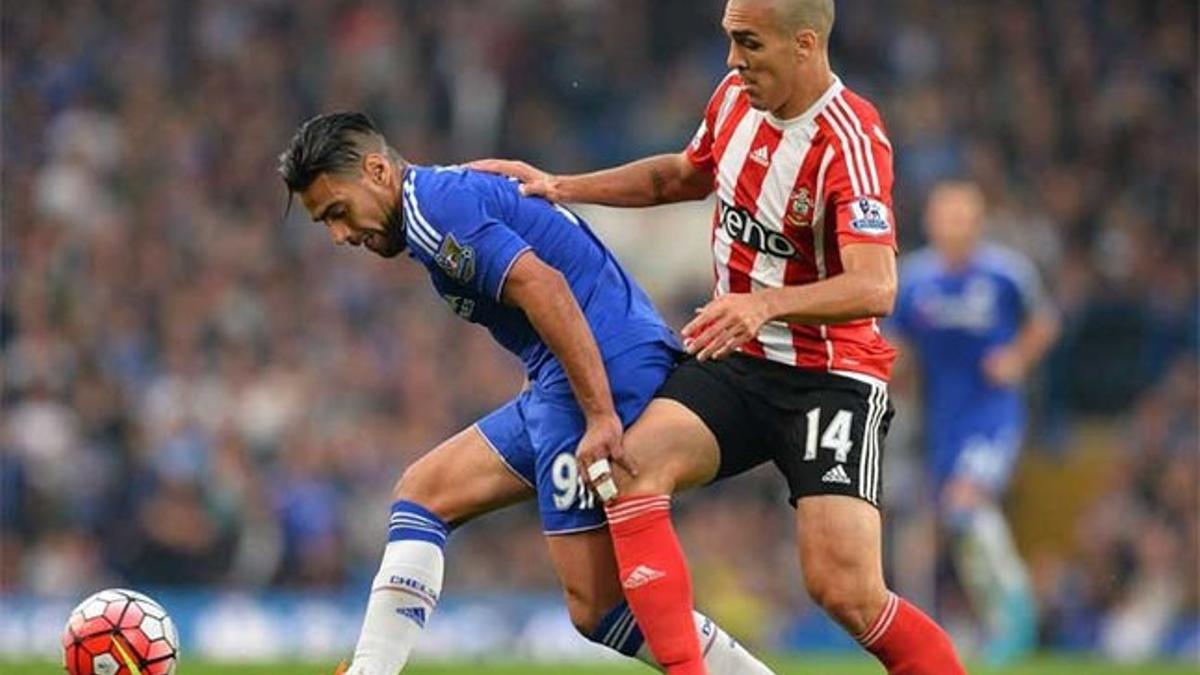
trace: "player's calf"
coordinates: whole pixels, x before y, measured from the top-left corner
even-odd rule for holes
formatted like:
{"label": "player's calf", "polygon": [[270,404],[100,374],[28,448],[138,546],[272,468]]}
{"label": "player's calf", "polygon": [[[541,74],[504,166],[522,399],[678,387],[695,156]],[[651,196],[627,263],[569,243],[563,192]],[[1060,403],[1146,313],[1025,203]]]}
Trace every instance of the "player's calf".
{"label": "player's calf", "polygon": [[876,508],[864,500],[843,495],[817,495],[800,498],[797,502],[797,523],[801,565],[806,589],[812,599],[853,635],[863,632],[878,614],[888,595],[882,572],[880,518]]}
{"label": "player's calf", "polygon": [[917,607],[887,591],[882,574],[880,516],[874,505],[859,499],[842,495],[823,495],[798,499],[797,510],[801,563],[808,592],[819,604],[887,668],[889,675],[959,675],[965,672],[946,633]]}
{"label": "player's calf", "polygon": [[478,514],[527,498],[532,489],[508,471],[475,428],[471,427],[443,443],[405,470],[395,489],[396,499],[391,508],[386,543],[378,573],[374,579],[360,636],[348,675],[394,675],[402,668],[436,606],[441,589],[444,566],[444,546],[452,526]]}
{"label": "player's calf", "polygon": [[804,565],[806,587],[813,599],[886,667],[889,675],[966,675],[964,670],[946,633],[918,608],[886,590],[881,573],[863,569],[863,560],[846,560],[847,570],[838,570],[836,558],[826,558],[814,566],[811,556]]}

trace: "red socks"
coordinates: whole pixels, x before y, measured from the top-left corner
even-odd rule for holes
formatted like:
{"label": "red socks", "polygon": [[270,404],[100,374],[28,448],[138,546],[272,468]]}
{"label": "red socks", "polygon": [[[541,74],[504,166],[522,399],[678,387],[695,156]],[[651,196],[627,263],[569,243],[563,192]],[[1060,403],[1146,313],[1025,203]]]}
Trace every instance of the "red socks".
{"label": "red socks", "polygon": [[[614,499],[605,508],[625,596],[655,658],[669,675],[706,675],[692,612],[692,592],[690,574],[670,520],[670,497],[641,495]],[[891,675],[967,675],[949,638],[940,627],[916,607],[890,592],[884,608],[869,628],[857,638],[863,647],[875,655]]]}
{"label": "red socks", "polygon": [[900,598],[893,593],[889,593],[883,609],[870,627],[857,638],[862,646],[876,656],[887,669],[888,675],[966,675],[966,671],[959,660],[947,635],[936,623],[915,606]]}
{"label": "red socks", "polygon": [[615,498],[606,507],[610,532],[625,596],[655,658],[669,675],[707,675],[701,653],[692,611],[692,589],[689,569],[670,520],[670,498],[666,496],[641,495]]}

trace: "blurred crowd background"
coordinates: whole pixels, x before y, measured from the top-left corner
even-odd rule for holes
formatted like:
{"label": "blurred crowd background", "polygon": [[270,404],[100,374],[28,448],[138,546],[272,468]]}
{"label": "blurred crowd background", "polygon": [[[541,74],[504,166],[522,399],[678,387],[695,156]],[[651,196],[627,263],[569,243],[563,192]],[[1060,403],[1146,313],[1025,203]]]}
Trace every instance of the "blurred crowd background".
{"label": "blurred crowd background", "polygon": [[[274,161],[298,123],[321,110],[356,108],[370,113],[409,160],[445,164],[491,155],[520,157],[559,172],[596,168],[685,145],[725,65],[719,0],[492,0],[291,2],[287,0],[47,0],[6,5],[2,18],[2,267],[3,433],[0,437],[0,591],[76,595],[115,583],[217,588],[362,589],[377,564],[392,482],[407,463],[513,394],[522,383],[514,360],[443,308],[418,266],[335,249],[299,208],[284,218],[285,195]],[[1039,589],[1044,644],[1128,657],[1200,650],[1197,347],[1197,5],[1189,0],[839,1],[832,64],[846,83],[878,104],[896,147],[896,208],[905,249],[920,245],[923,200],[939,177],[974,177],[990,198],[990,234],[1034,258],[1064,316],[1065,335],[1030,385],[1036,421],[1009,508]],[[766,470],[684,499],[681,520],[702,604],[748,641],[776,645],[796,643],[813,608],[803,597],[782,481]],[[519,507],[464,528],[450,544],[447,591],[554,589],[535,516]],[[708,258],[669,259],[648,246],[621,253],[634,270],[654,270],[653,295],[675,326],[708,291]],[[903,396],[886,491],[896,529],[922,518],[921,452],[913,396]],[[893,573],[913,585],[937,563],[931,543],[926,555],[891,547]],[[951,586],[937,601],[944,616],[962,611]],[[703,215],[689,236],[707,240]]]}

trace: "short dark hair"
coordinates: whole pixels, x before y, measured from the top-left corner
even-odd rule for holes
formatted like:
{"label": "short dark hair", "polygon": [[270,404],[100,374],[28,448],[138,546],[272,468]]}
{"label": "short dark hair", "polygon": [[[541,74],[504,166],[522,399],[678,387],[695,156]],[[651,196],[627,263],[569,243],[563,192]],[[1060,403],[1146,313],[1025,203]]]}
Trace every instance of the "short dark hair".
{"label": "short dark hair", "polygon": [[304,122],[293,136],[287,149],[280,155],[278,171],[291,193],[305,191],[321,173],[348,174],[358,168],[365,154],[372,151],[390,153],[381,133],[369,117],[361,112],[334,112],[316,116]]}

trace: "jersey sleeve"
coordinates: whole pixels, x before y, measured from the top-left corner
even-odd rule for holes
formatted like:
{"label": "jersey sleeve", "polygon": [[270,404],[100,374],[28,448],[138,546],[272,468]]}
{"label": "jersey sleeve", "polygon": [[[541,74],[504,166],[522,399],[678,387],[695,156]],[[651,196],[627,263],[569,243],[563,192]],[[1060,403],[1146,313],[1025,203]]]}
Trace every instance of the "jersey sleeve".
{"label": "jersey sleeve", "polygon": [[714,91],[706,107],[704,115],[696,132],[684,153],[687,158],[697,169],[709,173],[714,173],[716,166],[713,150],[718,115],[729,88],[734,85],[737,78],[735,71],[730,71]]}
{"label": "jersey sleeve", "polygon": [[412,224],[431,246],[433,260],[449,277],[481,294],[499,301],[505,280],[517,258],[531,246],[502,221],[488,213],[480,197],[468,189],[457,188],[447,192],[432,209],[422,209],[416,200],[409,199],[404,205],[413,209]]}
{"label": "jersey sleeve", "polygon": [[896,225],[893,210],[893,155],[891,146],[879,121],[869,118],[862,120],[853,115],[839,114],[830,126],[835,154],[826,174],[824,188],[827,195],[830,212],[835,220],[835,228],[839,248],[854,243],[871,243],[886,244],[896,250]]}
{"label": "jersey sleeve", "polygon": [[1019,314],[1023,320],[1038,312],[1054,312],[1052,304],[1037,268],[1030,260],[1014,252],[1010,257],[1008,267],[1008,275],[1015,289]]}

